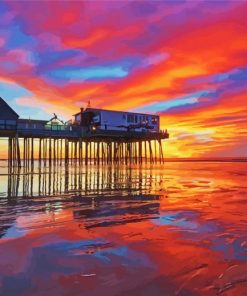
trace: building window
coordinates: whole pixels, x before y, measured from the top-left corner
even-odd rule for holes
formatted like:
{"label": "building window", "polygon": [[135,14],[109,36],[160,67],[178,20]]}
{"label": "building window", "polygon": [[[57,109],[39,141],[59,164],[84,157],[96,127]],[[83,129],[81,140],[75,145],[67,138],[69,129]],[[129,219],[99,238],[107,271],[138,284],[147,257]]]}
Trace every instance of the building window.
{"label": "building window", "polygon": [[123,119],[126,120],[126,116],[127,115],[123,114]]}
{"label": "building window", "polygon": [[5,127],[5,120],[0,120],[0,129],[4,129]]}
{"label": "building window", "polygon": [[138,118],[136,114],[135,116],[135,123],[139,122],[138,121]]}
{"label": "building window", "polygon": [[6,124],[9,125],[16,125],[16,121],[14,120],[6,120]]}
{"label": "building window", "polygon": [[146,115],[142,116],[142,124],[147,124],[149,122],[148,117],[149,116],[144,116]]}
{"label": "building window", "polygon": [[134,115],[130,114],[128,114],[127,118],[127,122],[130,123],[134,123]]}
{"label": "building window", "polygon": [[158,121],[157,117],[153,116],[152,119],[152,124],[155,124],[156,125]]}

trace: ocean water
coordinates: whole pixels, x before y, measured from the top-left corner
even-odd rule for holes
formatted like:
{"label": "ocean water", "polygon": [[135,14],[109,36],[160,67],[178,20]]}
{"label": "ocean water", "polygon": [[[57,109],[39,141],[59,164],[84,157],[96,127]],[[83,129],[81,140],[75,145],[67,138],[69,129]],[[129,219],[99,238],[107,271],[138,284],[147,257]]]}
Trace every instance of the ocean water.
{"label": "ocean water", "polygon": [[6,162],[2,161],[0,165],[0,295],[135,295],[163,295],[230,295],[243,296],[247,294],[247,162],[170,162],[160,165],[147,164],[140,166],[79,166],[74,164],[39,168],[38,163],[31,169],[12,170],[10,175]]}

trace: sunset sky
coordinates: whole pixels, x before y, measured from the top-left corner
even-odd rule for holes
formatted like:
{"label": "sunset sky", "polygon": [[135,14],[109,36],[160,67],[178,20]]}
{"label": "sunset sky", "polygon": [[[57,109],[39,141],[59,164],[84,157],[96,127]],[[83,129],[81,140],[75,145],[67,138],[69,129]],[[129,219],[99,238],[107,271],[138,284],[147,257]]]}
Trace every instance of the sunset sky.
{"label": "sunset sky", "polygon": [[62,119],[68,119],[90,100],[92,107],[156,113],[160,115],[162,128],[170,132],[171,138],[167,141],[166,156],[192,157],[236,157],[247,156],[247,1],[199,1],[75,1],[42,1],[14,2],[0,1],[0,96],[6,100],[22,118],[50,119],[55,111]]}

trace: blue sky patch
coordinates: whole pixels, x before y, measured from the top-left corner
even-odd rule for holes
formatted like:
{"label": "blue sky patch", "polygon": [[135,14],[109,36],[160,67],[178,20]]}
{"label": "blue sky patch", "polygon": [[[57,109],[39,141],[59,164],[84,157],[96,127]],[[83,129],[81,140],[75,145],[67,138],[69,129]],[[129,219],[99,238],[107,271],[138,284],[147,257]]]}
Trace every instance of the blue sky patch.
{"label": "blue sky patch", "polygon": [[120,78],[124,77],[128,75],[128,71],[123,69],[121,66],[95,66],[97,67],[92,67],[73,69],[69,69],[65,68],[52,71],[50,75],[53,78],[61,80],[75,81],[96,80],[100,80],[116,78]]}

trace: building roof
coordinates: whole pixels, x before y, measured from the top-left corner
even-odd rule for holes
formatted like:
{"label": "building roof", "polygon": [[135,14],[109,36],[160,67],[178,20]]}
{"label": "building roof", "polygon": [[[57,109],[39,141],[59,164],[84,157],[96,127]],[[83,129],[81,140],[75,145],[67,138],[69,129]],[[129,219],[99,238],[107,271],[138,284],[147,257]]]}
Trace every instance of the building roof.
{"label": "building roof", "polygon": [[110,110],[106,109],[92,108],[88,108],[84,109],[84,110],[73,115],[74,116],[81,114],[82,111],[82,113],[90,111],[94,112],[95,111],[101,112],[100,111],[114,112],[119,113],[132,114],[141,115],[145,115],[158,116],[160,115],[154,114],[141,113],[135,112],[122,111]]}
{"label": "building roof", "polygon": [[10,119],[10,120],[13,119],[18,119],[19,115],[10,107],[4,99],[0,97],[0,118],[3,119],[7,120]]}
{"label": "building roof", "polygon": [[46,124],[49,125],[65,125],[65,124],[62,120],[58,118],[56,114],[54,112],[54,117],[49,120]]}

